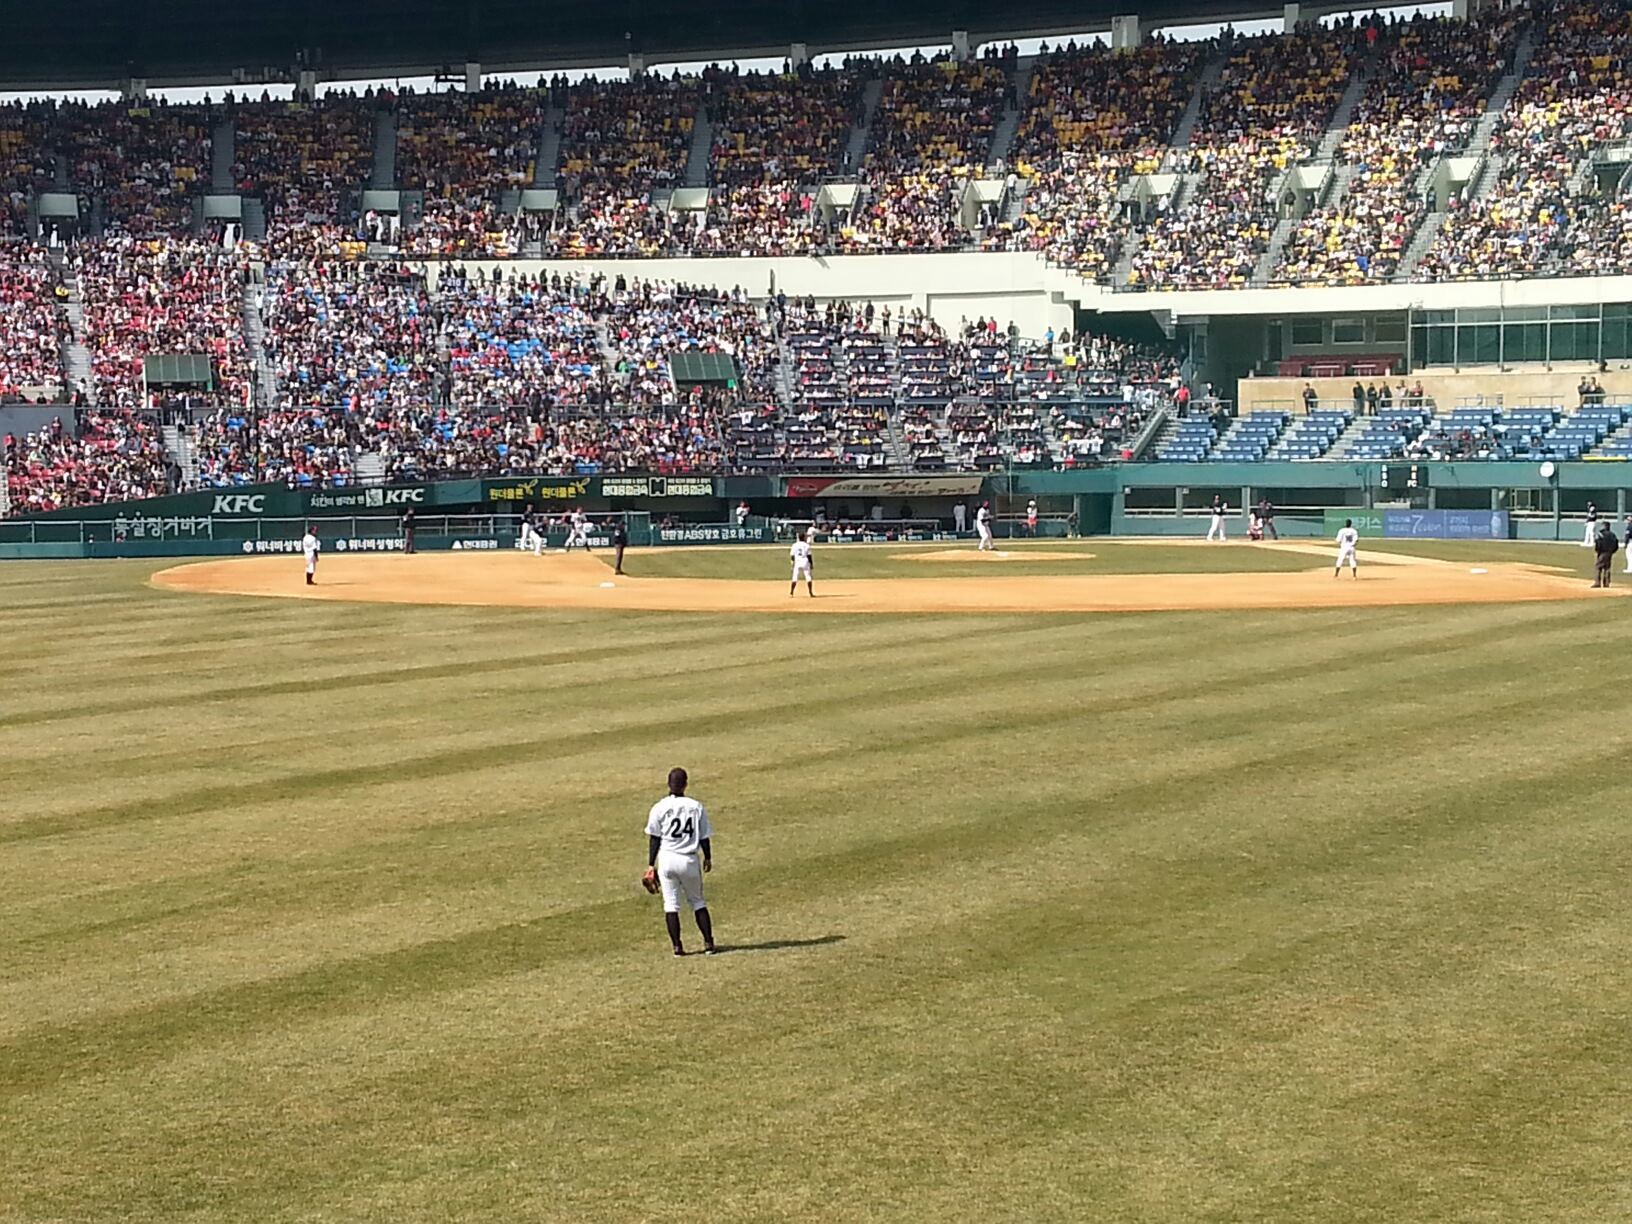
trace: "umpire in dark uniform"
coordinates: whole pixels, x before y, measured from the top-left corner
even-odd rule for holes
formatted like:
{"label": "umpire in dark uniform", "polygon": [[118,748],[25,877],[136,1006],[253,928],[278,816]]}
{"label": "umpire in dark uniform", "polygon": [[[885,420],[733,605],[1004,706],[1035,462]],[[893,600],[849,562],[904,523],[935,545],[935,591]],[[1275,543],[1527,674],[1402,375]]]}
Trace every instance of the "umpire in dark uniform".
{"label": "umpire in dark uniform", "polygon": [[404,510],[401,520],[404,553],[411,554],[415,553],[415,530],[416,510],[410,505]]}
{"label": "umpire in dark uniform", "polygon": [[614,571],[616,575],[623,575],[622,567],[624,552],[628,542],[628,534],[625,516],[620,515],[614,522],[612,529],[611,538],[614,549],[615,566]]}
{"label": "umpire in dark uniform", "polygon": [[1611,585],[1612,563],[1620,543],[1609,525],[1606,521],[1599,524],[1598,531],[1594,541],[1595,555],[1595,578],[1592,586],[1606,588]]}

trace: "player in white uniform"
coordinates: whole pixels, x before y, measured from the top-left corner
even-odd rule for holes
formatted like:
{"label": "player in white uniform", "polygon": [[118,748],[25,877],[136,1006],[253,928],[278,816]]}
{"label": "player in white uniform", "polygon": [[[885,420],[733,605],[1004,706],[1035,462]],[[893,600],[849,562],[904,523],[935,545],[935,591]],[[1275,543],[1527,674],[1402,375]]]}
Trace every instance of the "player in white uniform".
{"label": "player in white uniform", "polygon": [[1026,514],[1026,518],[1028,535],[1034,538],[1037,534],[1038,518],[1038,508],[1035,497],[1028,502]]}
{"label": "player in white uniform", "polygon": [[790,559],[792,567],[792,577],[790,583],[790,597],[795,594],[798,582],[803,578],[806,582],[810,596],[814,598],[813,579],[813,559],[811,542],[805,538],[796,538],[790,549]]}
{"label": "player in white uniform", "polygon": [[1227,504],[1216,496],[1210,510],[1210,524],[1207,536],[1207,541],[1227,542],[1226,529]]}
{"label": "player in white uniform", "polygon": [[680,913],[682,896],[690,905],[704,942],[704,954],[711,955],[716,952],[710,916],[704,899],[702,874],[711,871],[711,828],[704,806],[685,794],[688,783],[687,771],[675,767],[668,774],[669,795],[652,807],[645,828],[649,846],[649,867],[656,868],[663,898],[665,923],[675,957],[685,955],[681,934]]}
{"label": "player in white uniform", "polygon": [[975,526],[980,539],[976,551],[989,551],[994,549],[991,511],[988,502],[983,502],[976,512]]}
{"label": "player in white uniform", "polygon": [[569,551],[575,543],[586,551],[590,551],[589,536],[589,520],[581,508],[575,508],[570,517],[570,528],[565,550]]}
{"label": "player in white uniform", "polygon": [[309,525],[302,539],[301,545],[305,560],[305,581],[307,585],[314,585],[316,568],[321,545],[314,525]]}
{"label": "player in white uniform", "polygon": [[1349,564],[1354,578],[1358,579],[1358,568],[1356,551],[1359,534],[1352,524],[1352,519],[1346,519],[1344,527],[1337,533],[1336,540],[1338,553],[1334,569],[1334,578],[1338,577],[1345,562]]}

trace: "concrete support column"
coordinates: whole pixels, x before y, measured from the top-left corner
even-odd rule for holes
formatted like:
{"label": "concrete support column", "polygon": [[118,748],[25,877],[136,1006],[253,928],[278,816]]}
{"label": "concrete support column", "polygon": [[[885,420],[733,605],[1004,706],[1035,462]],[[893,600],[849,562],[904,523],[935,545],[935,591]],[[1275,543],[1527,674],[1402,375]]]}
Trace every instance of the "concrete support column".
{"label": "concrete support column", "polygon": [[1136,15],[1113,16],[1111,24],[1111,45],[1113,49],[1129,49],[1137,47],[1141,44],[1140,18]]}
{"label": "concrete support column", "polygon": [[296,87],[296,95],[297,99],[309,102],[315,99],[315,90],[317,81],[315,69],[302,69],[298,75]]}
{"label": "concrete support column", "polygon": [[1301,15],[1300,5],[1294,2],[1285,4],[1283,8],[1283,32],[1290,33],[1295,29],[1299,22]]}
{"label": "concrete support column", "polygon": [[971,48],[968,30],[953,30],[951,37],[953,54],[955,59],[961,62],[971,59]]}
{"label": "concrete support column", "polygon": [[631,77],[643,75],[645,71],[645,59],[643,53],[631,52],[628,58],[628,70]]}
{"label": "concrete support column", "polygon": [[1452,0],[1452,17],[1457,20],[1469,20],[1487,7],[1487,0]]}
{"label": "concrete support column", "polygon": [[808,50],[808,44],[804,42],[793,42],[790,47],[788,58],[790,67],[796,70],[809,62],[810,58]]}
{"label": "concrete support column", "polygon": [[146,78],[133,78],[126,79],[121,92],[122,100],[129,102],[145,102],[148,97],[148,83]]}
{"label": "concrete support column", "polygon": [[465,90],[469,93],[479,92],[482,86],[482,74],[481,65],[474,61],[467,61],[465,65]]}

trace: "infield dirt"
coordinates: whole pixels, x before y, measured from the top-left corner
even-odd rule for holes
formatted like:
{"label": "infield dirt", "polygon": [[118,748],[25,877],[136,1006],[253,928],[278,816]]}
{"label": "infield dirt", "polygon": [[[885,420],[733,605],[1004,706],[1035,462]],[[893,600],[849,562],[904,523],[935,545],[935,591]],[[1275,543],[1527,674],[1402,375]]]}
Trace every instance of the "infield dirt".
{"label": "infield dirt", "polygon": [[782,585],[783,562],[768,555],[765,580],[617,577],[602,559],[584,555],[474,554],[449,552],[412,555],[330,555],[321,560],[316,586],[305,586],[299,557],[251,557],[189,563],[156,573],[151,581],[159,588],[193,593],[412,604],[688,612],[909,613],[1058,612],[1283,609],[1575,600],[1623,593],[1596,591],[1578,576],[1536,565],[1492,564],[1476,572],[1454,563],[1398,555],[1369,557],[1362,578],[1334,577],[1328,565],[1287,573],[994,575],[987,577],[819,580],[816,599],[801,591],[791,598]]}

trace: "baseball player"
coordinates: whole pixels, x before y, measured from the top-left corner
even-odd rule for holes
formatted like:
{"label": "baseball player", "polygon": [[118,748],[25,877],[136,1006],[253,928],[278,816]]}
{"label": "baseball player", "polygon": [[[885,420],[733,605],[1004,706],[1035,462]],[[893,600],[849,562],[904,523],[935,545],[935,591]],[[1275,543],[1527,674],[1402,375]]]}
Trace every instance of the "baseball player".
{"label": "baseball player", "polygon": [[1210,524],[1207,536],[1207,541],[1227,542],[1226,527],[1227,503],[1223,501],[1221,497],[1215,496],[1210,511]]}
{"label": "baseball player", "polygon": [[652,807],[645,827],[649,847],[648,868],[642,879],[648,891],[662,890],[665,924],[675,957],[686,955],[681,938],[680,909],[682,896],[690,905],[704,942],[704,955],[713,955],[717,951],[703,891],[703,874],[711,871],[711,828],[704,806],[686,795],[688,776],[685,769],[676,767],[668,772],[668,796]]}
{"label": "baseball player", "polygon": [[1338,577],[1345,562],[1349,564],[1354,578],[1358,579],[1358,569],[1356,549],[1359,536],[1350,519],[1346,519],[1344,527],[1337,533],[1336,540],[1338,547],[1338,553],[1334,569],[1334,578]]}
{"label": "baseball player", "polygon": [[814,598],[813,579],[813,555],[811,541],[807,538],[796,538],[790,549],[790,559],[792,567],[792,578],[790,582],[790,597],[794,595],[801,576],[806,582],[810,596]]}
{"label": "baseball player", "polygon": [[1028,502],[1026,514],[1026,523],[1029,536],[1036,537],[1038,522],[1038,509],[1036,499],[1032,498]]}
{"label": "baseball player", "polygon": [[1629,545],[1624,550],[1625,554],[1624,573],[1632,575],[1632,514],[1628,514],[1623,525],[1622,542]]}
{"label": "baseball player", "polygon": [[589,534],[589,520],[581,507],[575,507],[571,514],[569,521],[569,534],[564,551],[570,551],[575,542],[586,551],[590,551]]}
{"label": "baseball player", "polygon": [[1595,503],[1588,501],[1586,512],[1586,522],[1582,547],[1595,549],[1598,531],[1598,511]]}
{"label": "baseball player", "polygon": [[990,551],[994,549],[992,525],[992,515],[988,502],[983,501],[976,513],[975,522],[977,532],[979,536],[977,551]]}
{"label": "baseball player", "polygon": [[531,548],[535,556],[542,555],[543,537],[538,529],[537,515],[530,502],[524,508],[521,518],[520,539],[520,547],[524,550]]}
{"label": "baseball player", "polygon": [[301,546],[305,561],[305,584],[310,585],[315,585],[315,574],[321,545],[315,525],[309,524],[301,542]]}

